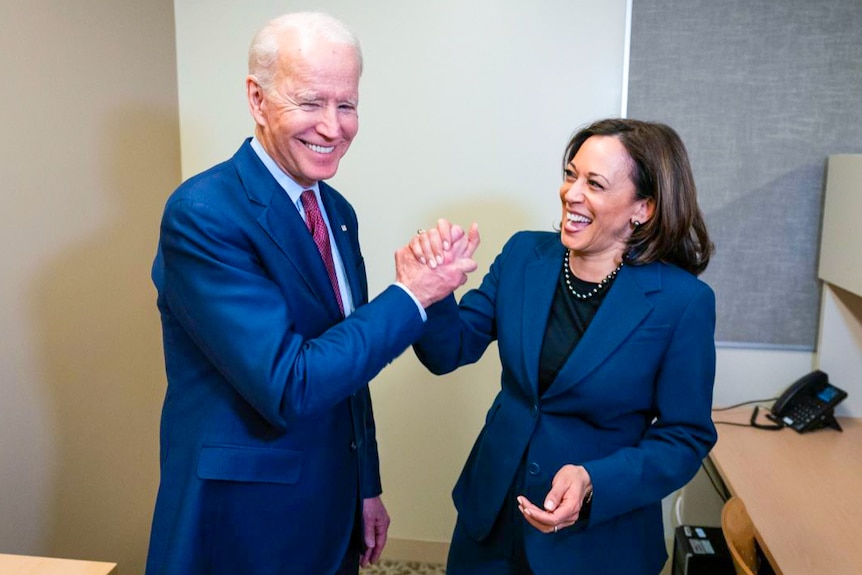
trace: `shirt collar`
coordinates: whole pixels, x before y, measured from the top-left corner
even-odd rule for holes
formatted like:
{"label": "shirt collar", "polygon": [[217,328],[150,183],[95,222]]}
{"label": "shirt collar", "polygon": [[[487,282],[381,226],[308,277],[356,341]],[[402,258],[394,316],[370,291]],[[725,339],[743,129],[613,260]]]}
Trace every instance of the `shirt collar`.
{"label": "shirt collar", "polygon": [[313,189],[318,199],[320,198],[319,187],[319,183],[315,182],[311,187],[302,187],[283,171],[268,154],[256,137],[252,137],[250,144],[253,149],[264,165],[282,188],[289,196],[294,205],[298,207],[301,205],[300,198],[301,193],[307,189]]}

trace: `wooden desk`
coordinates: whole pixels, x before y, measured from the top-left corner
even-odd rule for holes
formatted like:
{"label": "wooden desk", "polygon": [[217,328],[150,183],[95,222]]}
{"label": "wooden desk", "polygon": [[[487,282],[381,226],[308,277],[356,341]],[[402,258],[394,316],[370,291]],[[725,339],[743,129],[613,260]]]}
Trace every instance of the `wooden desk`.
{"label": "wooden desk", "polygon": [[116,563],[97,562],[41,557],[0,554],[0,574],[5,575],[117,575]]}
{"label": "wooden desk", "polygon": [[[858,575],[862,572],[862,418],[838,418],[844,433],[826,429],[801,435],[788,428],[776,432],[717,424],[719,439],[710,456],[731,493],[742,499],[754,524],[757,538],[777,573],[784,575]],[[752,407],[713,413],[715,421],[749,422]]]}

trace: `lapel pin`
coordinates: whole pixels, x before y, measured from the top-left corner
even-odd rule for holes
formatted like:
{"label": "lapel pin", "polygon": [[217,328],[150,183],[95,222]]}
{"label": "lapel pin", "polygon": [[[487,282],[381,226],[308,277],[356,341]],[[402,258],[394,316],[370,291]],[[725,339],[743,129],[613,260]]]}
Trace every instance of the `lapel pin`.
{"label": "lapel pin", "polygon": [[341,226],[342,231],[346,232],[347,230],[347,226],[343,224]]}

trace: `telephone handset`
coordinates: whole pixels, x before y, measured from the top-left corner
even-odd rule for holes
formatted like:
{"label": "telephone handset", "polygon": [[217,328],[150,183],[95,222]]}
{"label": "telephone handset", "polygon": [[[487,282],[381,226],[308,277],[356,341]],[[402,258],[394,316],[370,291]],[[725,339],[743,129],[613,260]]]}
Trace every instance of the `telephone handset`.
{"label": "telephone handset", "polygon": [[841,431],[841,427],[833,416],[834,407],[848,396],[846,392],[829,383],[827,374],[819,370],[815,370],[796,381],[777,399],[767,417],[780,424],[788,426],[801,433],[827,426]]}

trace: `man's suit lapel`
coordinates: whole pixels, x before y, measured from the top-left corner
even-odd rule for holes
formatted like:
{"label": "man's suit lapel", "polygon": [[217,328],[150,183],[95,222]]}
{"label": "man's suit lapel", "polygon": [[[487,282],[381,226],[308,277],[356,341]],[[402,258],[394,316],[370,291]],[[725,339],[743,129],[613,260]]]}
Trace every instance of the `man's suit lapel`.
{"label": "man's suit lapel", "polygon": [[336,319],[341,317],[326,270],[314,241],[296,207],[259,159],[247,141],[233,158],[240,179],[250,201],[264,206],[257,220],[260,225],[295,268],[298,275],[309,289]]}
{"label": "man's suit lapel", "polygon": [[580,341],[544,395],[546,399],[566,392],[573,386],[580,382],[602,363],[625,341],[652,310],[652,306],[645,294],[660,289],[660,269],[657,264],[643,266],[624,266],[620,271],[605,299]]}
{"label": "man's suit lapel", "polygon": [[320,189],[321,195],[338,251],[341,257],[353,301],[356,307],[364,303],[368,296],[362,292],[360,278],[355,263],[357,247],[352,245],[350,231],[347,221],[341,212],[339,202],[336,201],[327,184],[320,182]]}

